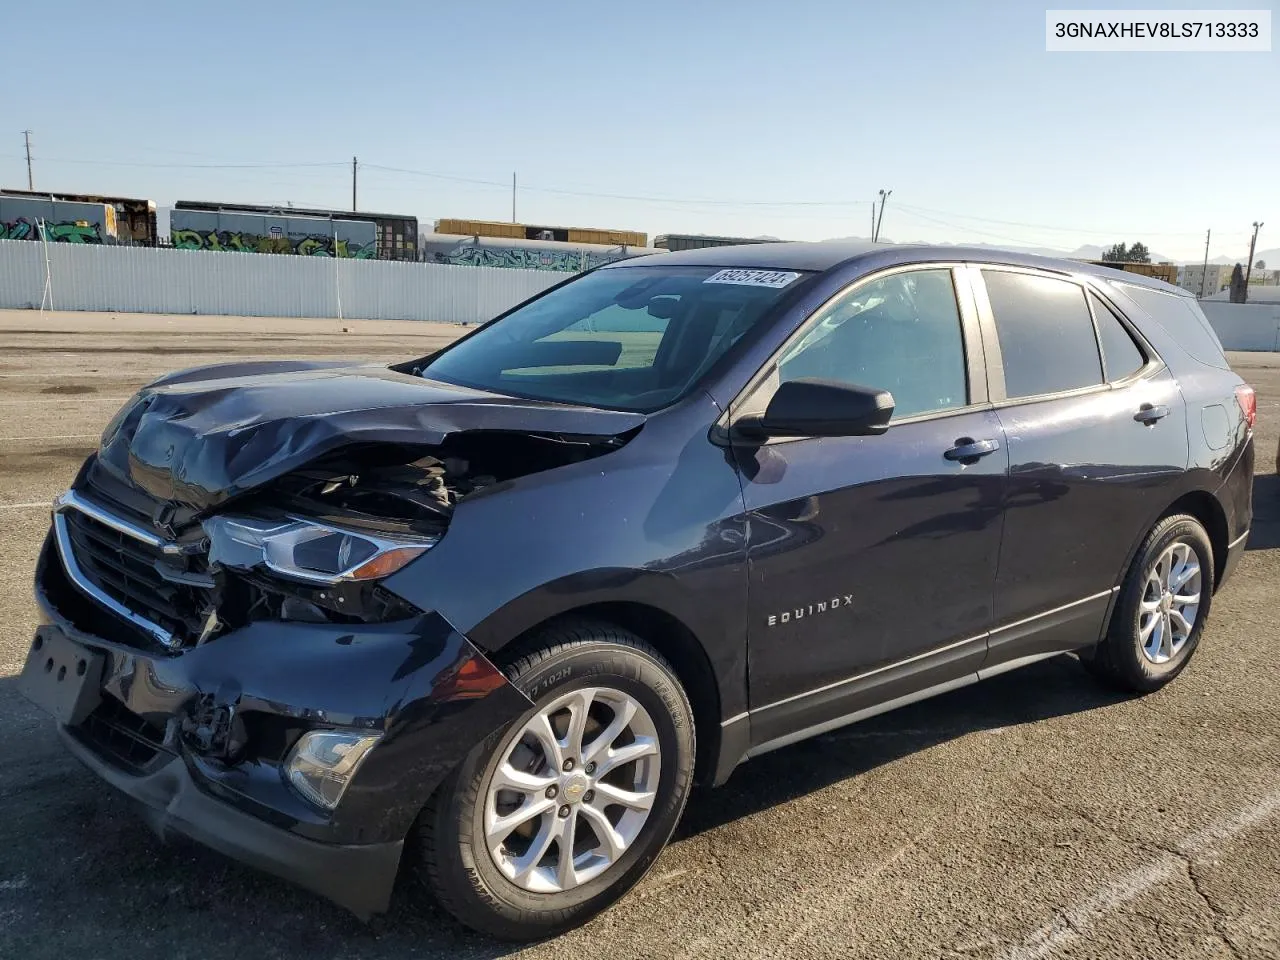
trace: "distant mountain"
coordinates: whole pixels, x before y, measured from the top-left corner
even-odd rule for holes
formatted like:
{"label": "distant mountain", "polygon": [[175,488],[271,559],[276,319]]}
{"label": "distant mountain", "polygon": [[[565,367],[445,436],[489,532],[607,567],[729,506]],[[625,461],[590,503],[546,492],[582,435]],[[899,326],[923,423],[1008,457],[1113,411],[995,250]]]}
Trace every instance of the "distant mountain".
{"label": "distant mountain", "polygon": [[[1280,268],[1280,248],[1275,249],[1259,250],[1254,252],[1254,262],[1261,260],[1265,262],[1268,269],[1275,269]],[[1244,264],[1247,253],[1246,249],[1237,257],[1218,256],[1209,259],[1209,264],[1233,265],[1237,263]]]}

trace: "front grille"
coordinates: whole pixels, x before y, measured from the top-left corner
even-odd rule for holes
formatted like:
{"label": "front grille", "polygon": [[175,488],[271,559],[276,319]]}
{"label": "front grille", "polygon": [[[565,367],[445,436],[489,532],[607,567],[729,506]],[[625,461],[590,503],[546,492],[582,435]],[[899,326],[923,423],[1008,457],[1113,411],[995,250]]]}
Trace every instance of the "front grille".
{"label": "front grille", "polygon": [[204,555],[168,557],[158,548],[119,531],[76,509],[67,509],[64,514],[69,542],[75,560],[84,576],[94,587],[131,611],[170,632],[178,642],[197,638],[212,606],[212,586]]}
{"label": "front grille", "polygon": [[100,756],[117,766],[134,773],[142,773],[163,754],[169,755],[164,745],[165,730],[129,710],[112,696],[104,695],[101,702],[75,731],[77,737]]}

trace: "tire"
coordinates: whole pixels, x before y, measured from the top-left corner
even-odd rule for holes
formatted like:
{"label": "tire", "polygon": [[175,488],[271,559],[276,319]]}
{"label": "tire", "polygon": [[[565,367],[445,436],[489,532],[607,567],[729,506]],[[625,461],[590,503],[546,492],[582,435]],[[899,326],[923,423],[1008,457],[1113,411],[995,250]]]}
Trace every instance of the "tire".
{"label": "tire", "polygon": [[[419,817],[419,867],[439,903],[465,925],[500,939],[526,941],[548,937],[575,927],[614,903],[648,871],[675,829],[690,790],[695,759],[695,732],[691,707],[674,671],[659,654],[633,634],[608,624],[578,621],[556,625],[536,637],[507,669],[508,678],[534,702],[520,718],[478,743],[442,785]],[[537,780],[536,788],[520,792],[490,790],[507,769]],[[500,819],[525,815],[534,805],[551,806],[498,840]],[[637,708],[610,750],[595,749],[626,711],[628,701]],[[574,839],[573,872],[566,874],[559,842],[571,822]],[[626,762],[598,779],[596,774],[620,757],[619,745],[630,754],[649,750],[653,743],[658,753]],[[619,795],[630,801],[653,795],[648,812],[606,802]],[[573,721],[588,701],[579,749],[574,749]],[[568,698],[549,718],[556,748],[548,743],[540,717]],[[612,820],[614,844],[612,856],[599,819],[602,813]],[[552,771],[552,751],[558,748],[574,770]]]}
{"label": "tire", "polygon": [[[1105,637],[1093,651],[1081,658],[1088,669],[1108,685],[1127,692],[1142,694],[1158,690],[1181,673],[1194,654],[1210,612],[1215,575],[1212,548],[1206,531],[1198,520],[1188,515],[1174,515],[1161,520],[1145,539],[1125,576]],[[1191,596],[1192,584],[1197,586],[1199,599],[1192,615],[1188,613],[1191,605],[1171,605],[1182,612],[1182,624],[1172,615],[1160,623],[1164,607],[1151,608],[1153,599],[1159,592],[1152,577],[1160,577],[1155,565],[1172,555],[1173,559],[1174,581],[1180,576],[1179,559],[1194,556],[1200,574],[1178,587],[1171,599]],[[1191,631],[1184,630],[1187,619],[1191,621]]]}

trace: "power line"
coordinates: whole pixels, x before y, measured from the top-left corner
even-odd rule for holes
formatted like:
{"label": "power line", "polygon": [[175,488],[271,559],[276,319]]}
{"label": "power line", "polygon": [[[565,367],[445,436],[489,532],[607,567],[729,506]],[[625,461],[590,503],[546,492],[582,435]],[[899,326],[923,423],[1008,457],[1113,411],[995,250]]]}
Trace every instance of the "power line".
{"label": "power line", "polygon": [[[1106,227],[1072,227],[1016,221],[1011,221],[935,209],[909,204],[898,203],[897,206],[903,209],[918,211],[1001,225],[1021,226],[1034,229],[1076,233],[1094,233],[1121,234],[1135,232],[1128,230],[1119,230]],[[1198,231],[1188,231],[1166,232],[1142,230],[1136,231],[1146,236],[1198,236]]]}
{"label": "power line", "polygon": [[[791,200],[745,200],[703,199],[623,194],[524,185],[521,190],[552,194],[645,202],[716,206],[790,206],[807,207],[860,206],[871,202],[864,200],[801,201]],[[453,175],[374,164],[365,164],[366,168],[449,181],[496,187],[508,189],[510,184],[506,182],[464,177]]]}
{"label": "power line", "polygon": [[[42,157],[45,163],[58,163],[151,168],[214,169],[302,168],[307,167],[346,167],[346,161],[309,162],[274,162],[230,163],[226,162],[212,163],[185,163],[171,162],[103,160],[95,159]],[[11,158],[21,158],[14,155],[4,155]]]}

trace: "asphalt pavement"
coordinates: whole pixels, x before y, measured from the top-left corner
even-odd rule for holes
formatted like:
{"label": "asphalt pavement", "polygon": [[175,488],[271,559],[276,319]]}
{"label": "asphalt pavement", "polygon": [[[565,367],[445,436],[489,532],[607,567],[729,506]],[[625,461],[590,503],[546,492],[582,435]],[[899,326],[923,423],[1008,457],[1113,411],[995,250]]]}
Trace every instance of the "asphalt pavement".
{"label": "asphalt pavement", "polygon": [[1124,698],[1100,689],[1069,656],[1054,659],[769,755],[742,766],[724,788],[694,796],[676,838],[646,879],[621,903],[579,931],[521,950],[460,929],[412,884],[402,884],[390,914],[366,926],[318,898],[180,839],[161,843],[123,801],[63,752],[50,720],[18,696],[15,682],[36,621],[29,583],[53,496],[65,488],[111,414],[139,385],[168,370],[241,357],[410,358],[446,344],[461,328],[442,324],[60,315],[0,311],[0,730],[0,957],[147,960],[277,958],[659,958],[804,958],[1280,957],[1280,624],[1280,481],[1273,472],[1280,427],[1280,354],[1232,354],[1232,363],[1260,392],[1254,534],[1233,580],[1218,594],[1203,642],[1187,672],[1167,689],[1143,699]]}

